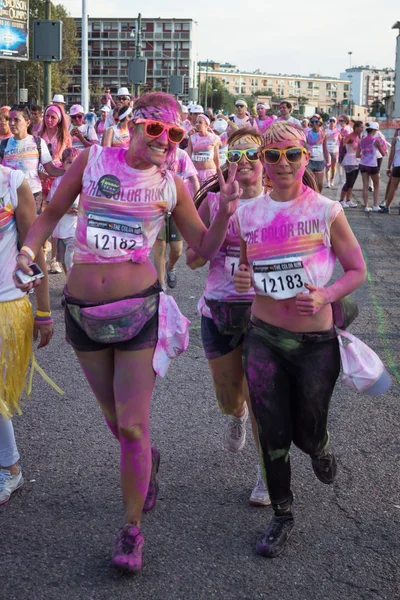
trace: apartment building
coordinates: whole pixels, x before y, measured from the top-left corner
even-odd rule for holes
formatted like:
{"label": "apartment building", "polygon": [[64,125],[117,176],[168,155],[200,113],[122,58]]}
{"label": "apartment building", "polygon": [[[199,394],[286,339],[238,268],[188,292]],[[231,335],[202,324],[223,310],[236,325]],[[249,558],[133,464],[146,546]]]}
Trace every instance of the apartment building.
{"label": "apartment building", "polygon": [[[192,87],[196,87],[197,23],[191,19],[142,18],[141,35],[141,55],[147,59],[147,81],[145,89],[169,91],[169,77],[177,74],[183,77],[184,92],[182,98],[185,102],[188,98],[188,90]],[[89,69],[89,83],[92,91],[109,87],[112,94],[116,94],[118,87],[128,86],[128,61],[135,57],[136,46],[138,38],[137,19],[133,18],[88,18]],[[73,70],[73,79],[68,90],[67,105],[81,101],[81,65],[79,61]],[[75,19],[77,30],[77,43],[80,54],[81,42],[81,19]]]}
{"label": "apartment building", "polygon": [[276,75],[263,73],[258,70],[251,73],[239,71],[234,65],[217,63],[208,61],[208,68],[206,63],[199,63],[200,75],[200,81],[204,83],[206,76],[218,78],[229,92],[236,96],[251,96],[260,91],[265,91],[265,94],[279,98],[307,98],[307,103],[324,112],[329,112],[338,107],[345,110],[349,100],[349,82],[347,78],[339,79],[312,74],[308,77],[297,75]]}
{"label": "apartment building", "polygon": [[374,100],[378,100],[384,103],[384,98],[394,94],[395,86],[395,74],[394,70],[390,68],[384,69],[379,69],[368,66],[353,67],[347,69],[340,75],[344,79],[348,79],[351,83],[351,99],[354,104],[370,107]]}

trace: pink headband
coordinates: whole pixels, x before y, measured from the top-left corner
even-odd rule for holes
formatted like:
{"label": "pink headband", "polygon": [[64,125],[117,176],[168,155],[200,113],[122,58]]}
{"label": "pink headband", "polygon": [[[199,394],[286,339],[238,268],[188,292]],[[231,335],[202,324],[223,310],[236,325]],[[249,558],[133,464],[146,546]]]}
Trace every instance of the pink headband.
{"label": "pink headband", "polygon": [[208,117],[204,114],[200,114],[199,113],[198,118],[200,117],[200,118],[204,119],[208,126],[210,126],[210,121]]}
{"label": "pink headband", "polygon": [[62,119],[62,113],[60,108],[56,105],[50,105],[46,110],[45,115],[47,115],[48,111],[51,110],[55,112],[58,116],[60,122]]}
{"label": "pink headband", "polygon": [[132,118],[133,121],[140,118],[163,122],[175,125],[181,127],[181,119],[179,115],[176,110],[171,107],[167,106],[148,106],[133,110]]}

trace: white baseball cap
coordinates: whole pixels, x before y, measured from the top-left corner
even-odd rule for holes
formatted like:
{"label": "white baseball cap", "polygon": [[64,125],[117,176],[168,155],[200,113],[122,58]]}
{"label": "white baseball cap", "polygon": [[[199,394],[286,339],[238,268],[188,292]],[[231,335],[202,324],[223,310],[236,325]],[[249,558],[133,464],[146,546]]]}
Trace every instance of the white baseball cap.
{"label": "white baseball cap", "polygon": [[379,130],[379,126],[378,122],[368,122],[366,126],[367,129],[378,130]]}
{"label": "white baseball cap", "polygon": [[190,108],[190,112],[196,114],[200,113],[204,113],[203,107],[202,106],[197,104],[194,104],[189,107]]}
{"label": "white baseball cap", "polygon": [[69,112],[69,115],[72,116],[79,114],[85,115],[85,111],[83,107],[81,106],[82,105],[76,104],[72,106]]}
{"label": "white baseball cap", "polygon": [[130,93],[127,87],[122,87],[118,89],[117,96],[129,96],[130,98]]}
{"label": "white baseball cap", "polygon": [[246,101],[240,99],[235,102],[235,106],[242,105],[243,105],[247,108],[248,106]]}
{"label": "white baseball cap", "polygon": [[183,113],[187,114],[189,111],[189,110],[188,106],[181,104],[181,108],[182,112]]}
{"label": "white baseball cap", "polygon": [[61,94],[54,94],[52,101],[54,103],[61,103],[65,104],[64,96]]}
{"label": "white baseball cap", "polygon": [[109,106],[105,105],[101,107],[100,111],[103,112],[107,113],[111,110]]}

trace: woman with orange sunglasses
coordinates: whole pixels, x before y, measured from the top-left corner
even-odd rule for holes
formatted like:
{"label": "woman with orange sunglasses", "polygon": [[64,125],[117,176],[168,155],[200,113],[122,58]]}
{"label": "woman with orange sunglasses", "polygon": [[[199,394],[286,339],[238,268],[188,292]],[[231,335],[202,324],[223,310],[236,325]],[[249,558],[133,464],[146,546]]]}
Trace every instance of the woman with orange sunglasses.
{"label": "woman with orange sunglasses", "polygon": [[177,225],[184,238],[197,253],[207,259],[214,257],[225,237],[230,217],[237,205],[239,194],[238,186],[230,185],[222,195],[216,216],[208,231],[199,217],[185,184],[165,167],[186,132],[181,126],[181,108],[172,96],[159,92],[146,94],[139,98],[133,109],[133,134],[129,148],[107,148],[96,145],[82,152],[63,178],[49,206],[32,227],[19,254],[16,267],[29,274],[29,265],[59,220],[68,210],[76,197],[80,195],[74,262],[65,291],[65,316],[67,340],[72,345],[83,371],[104,414],[107,425],[119,443],[121,452],[120,470],[125,511],[123,526],[118,536],[112,566],[131,573],[140,571],[142,564],[143,535],[140,529],[142,510],[149,510],[155,505],[157,494],[157,474],[161,454],[150,444],[149,416],[151,398],[157,373],[165,375],[165,346],[169,340],[164,331],[173,334],[180,326],[183,340],[175,353],[185,350],[187,322],[173,303],[167,306],[174,312],[172,322],[166,309],[169,297],[162,295],[155,268],[150,259],[151,250],[167,213],[172,211]]}
{"label": "woman with orange sunglasses", "polygon": [[[236,292],[247,294],[253,285],[255,292],[248,329],[243,342],[244,364],[252,408],[258,427],[262,461],[274,515],[264,534],[256,544],[258,554],[271,558],[281,553],[293,528],[290,453],[292,442],[310,457],[313,470],[317,478],[325,484],[333,484],[337,469],[335,457],[330,449],[327,425],[330,401],[340,369],[339,346],[334,327],[332,304],[358,288],[366,278],[366,269],[360,246],[351,230],[340,204],[320,195],[306,171],[310,156],[303,130],[285,122],[276,122],[267,129],[261,149],[262,162],[273,187],[271,192],[247,205],[239,207],[233,219],[240,237],[240,266],[235,275]],[[329,284],[337,258],[345,272],[333,283]]]}

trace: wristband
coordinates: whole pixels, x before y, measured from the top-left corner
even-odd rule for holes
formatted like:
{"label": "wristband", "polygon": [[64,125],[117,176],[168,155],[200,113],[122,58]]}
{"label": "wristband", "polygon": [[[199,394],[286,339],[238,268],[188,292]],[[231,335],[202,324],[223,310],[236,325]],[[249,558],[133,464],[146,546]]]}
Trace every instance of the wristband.
{"label": "wristband", "polygon": [[20,251],[20,253],[25,252],[33,261],[35,258],[35,254],[32,249],[27,246],[23,246]]}
{"label": "wristband", "polygon": [[43,311],[37,310],[36,313],[36,317],[50,317],[51,315],[51,311]]}
{"label": "wristband", "polygon": [[35,325],[39,325],[37,326],[44,325],[51,325],[55,322],[54,321],[52,317],[38,317],[36,316],[34,320]]}

